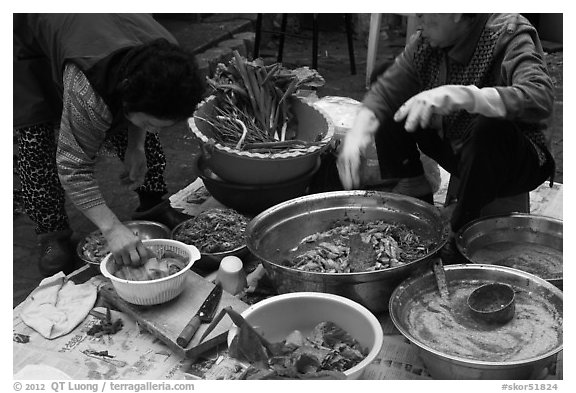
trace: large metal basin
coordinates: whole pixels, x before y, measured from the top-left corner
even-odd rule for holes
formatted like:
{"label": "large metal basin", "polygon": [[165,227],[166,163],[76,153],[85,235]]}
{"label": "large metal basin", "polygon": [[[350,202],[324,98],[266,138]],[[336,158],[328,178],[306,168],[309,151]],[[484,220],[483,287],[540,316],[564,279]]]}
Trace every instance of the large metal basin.
{"label": "large metal basin", "polygon": [[[562,350],[562,342],[555,348],[536,356],[524,360],[501,362],[477,360],[456,356],[436,350],[420,340],[413,334],[407,321],[407,315],[411,308],[412,302],[422,298],[424,294],[437,290],[436,281],[431,271],[422,276],[410,278],[397,287],[390,300],[390,316],[394,324],[405,337],[419,347],[421,357],[433,378],[438,379],[498,379],[502,380],[519,379],[533,379],[542,377],[544,370],[555,362],[557,353]],[[536,276],[517,269],[494,265],[482,264],[470,264],[468,265],[453,265],[445,266],[446,276],[449,288],[451,282],[481,280],[501,282],[522,288],[543,296],[562,318],[563,314],[563,295],[561,291],[549,282]]]}
{"label": "large metal basin", "polygon": [[[562,259],[563,245],[563,221],[550,217],[519,213],[491,216],[473,221],[461,229],[457,235],[456,242],[458,250],[469,262],[501,265],[516,268],[536,275],[563,289],[563,277],[562,272],[552,273],[546,268],[546,264],[558,263],[558,258]],[[503,247],[509,247],[508,251],[497,251],[486,253],[490,249],[497,250]],[[517,255],[507,255],[514,251]],[[540,254],[535,254],[535,250],[539,250]]]}
{"label": "large metal basin", "polygon": [[[246,230],[247,245],[252,254],[259,258],[279,293],[307,291],[331,293],[346,297],[363,305],[374,313],[387,311],[389,299],[395,287],[412,273],[429,269],[431,257],[444,245],[447,239],[447,231],[438,210],[431,205],[414,198],[396,194],[372,191],[337,191],[310,195],[293,199],[274,206],[261,213],[250,222]],[[284,266],[280,263],[287,258],[290,249],[298,245],[303,238],[314,233],[327,230],[335,220],[346,218],[362,221],[384,220],[407,225],[419,235],[434,240],[437,246],[424,257],[401,266],[378,271],[350,273],[322,273],[308,272]]]}

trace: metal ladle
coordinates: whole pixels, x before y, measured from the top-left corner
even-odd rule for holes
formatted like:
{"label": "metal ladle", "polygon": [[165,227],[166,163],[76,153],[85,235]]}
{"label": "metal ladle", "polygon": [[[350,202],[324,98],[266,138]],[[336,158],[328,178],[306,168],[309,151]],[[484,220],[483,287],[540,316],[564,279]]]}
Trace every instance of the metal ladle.
{"label": "metal ladle", "polygon": [[434,274],[436,281],[441,297],[445,300],[449,301],[449,292],[443,264],[440,258],[436,258],[432,264]]}
{"label": "metal ladle", "polygon": [[478,319],[491,324],[504,324],[510,321],[513,317],[515,313],[515,296],[514,289],[509,285],[495,282],[483,285],[475,289],[469,296],[467,302],[472,314]]}

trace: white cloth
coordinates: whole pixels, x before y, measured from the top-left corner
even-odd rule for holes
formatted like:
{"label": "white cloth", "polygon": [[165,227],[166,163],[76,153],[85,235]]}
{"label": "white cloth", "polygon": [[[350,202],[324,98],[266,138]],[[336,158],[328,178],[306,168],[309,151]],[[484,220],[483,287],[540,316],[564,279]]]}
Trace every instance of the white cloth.
{"label": "white cloth", "polygon": [[35,330],[47,339],[53,339],[69,333],[84,320],[96,302],[97,294],[97,287],[90,282],[77,285],[73,282],[68,280],[63,273],[60,272],[51,277],[45,278],[35,290],[31,293],[27,299],[20,316],[24,323]]}

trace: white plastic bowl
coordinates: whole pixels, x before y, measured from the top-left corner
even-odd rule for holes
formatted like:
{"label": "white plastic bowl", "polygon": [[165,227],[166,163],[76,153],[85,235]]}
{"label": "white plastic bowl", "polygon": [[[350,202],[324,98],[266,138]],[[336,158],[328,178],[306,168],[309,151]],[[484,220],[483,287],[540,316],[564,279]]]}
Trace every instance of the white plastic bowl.
{"label": "white plastic bowl", "polygon": [[178,241],[166,239],[154,239],[152,240],[142,240],[143,244],[155,252],[164,251],[170,251],[186,258],[188,261],[187,265],[181,270],[173,275],[154,280],[144,281],[133,281],[119,278],[113,275],[108,268],[111,263],[114,263],[112,259],[112,254],[109,254],[101,261],[100,268],[103,275],[111,280],[113,286],[120,298],[130,303],[138,305],[154,305],[164,303],[176,297],[183,291],[186,280],[186,274],[195,262],[200,259],[200,252],[194,245],[188,245]]}
{"label": "white plastic bowl", "polygon": [[[333,322],[349,333],[353,337],[364,347],[369,349],[368,355],[359,364],[344,372],[348,379],[359,379],[362,375],[366,366],[373,362],[381,349],[383,342],[383,333],[381,325],[375,316],[365,307],[349,299],[338,295],[315,292],[297,292],[270,297],[251,306],[241,314],[248,323],[267,339],[272,342],[279,342],[286,338],[293,330],[300,330],[306,337],[319,322],[329,321]],[[229,346],[238,330],[237,326],[233,325],[229,331],[227,339]]]}

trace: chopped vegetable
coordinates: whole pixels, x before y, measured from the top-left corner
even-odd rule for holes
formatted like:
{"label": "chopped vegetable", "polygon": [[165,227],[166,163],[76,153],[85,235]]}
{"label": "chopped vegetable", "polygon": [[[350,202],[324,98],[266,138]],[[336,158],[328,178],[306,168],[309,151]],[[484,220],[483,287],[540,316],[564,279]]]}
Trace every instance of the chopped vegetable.
{"label": "chopped vegetable", "polygon": [[[285,68],[279,63],[265,66],[261,58],[250,62],[234,50],[234,56],[228,65],[218,64],[214,77],[207,80],[212,89],[215,100],[214,108],[211,114],[195,118],[212,125],[214,140],[231,148],[246,150],[258,149],[259,152],[263,147],[254,147],[253,144],[283,142],[296,139],[296,125],[290,109],[290,97],[303,87],[316,87],[324,84],[323,78],[314,70],[304,67],[292,71]],[[268,146],[272,149],[296,150],[304,148],[299,144],[286,144],[288,145]]]}
{"label": "chopped vegetable", "polygon": [[296,330],[289,334],[284,341],[277,343],[270,343],[265,339],[237,313],[230,309],[225,309],[235,323],[239,327],[237,335],[233,339],[229,349],[230,356],[242,361],[246,361],[251,365],[246,374],[246,379],[346,379],[344,372],[361,362],[367,355],[368,351],[364,348],[348,333],[334,323],[329,321],[318,323],[308,337],[304,337],[301,332]]}
{"label": "chopped vegetable", "polygon": [[82,246],[82,254],[90,261],[94,263],[99,263],[104,257],[110,253],[110,249],[105,238],[103,234],[99,232],[90,234],[86,237],[84,242]]}
{"label": "chopped vegetable", "polygon": [[299,245],[290,251],[292,257],[284,263],[291,267],[305,271],[329,273],[343,273],[369,271],[385,269],[402,265],[426,256],[432,248],[436,246],[435,242],[417,235],[413,230],[402,224],[394,224],[379,220],[368,222],[355,222],[345,223],[335,222],[333,227],[327,231],[315,233],[302,239]]}
{"label": "chopped vegetable", "polygon": [[233,250],[245,244],[245,231],[248,224],[248,218],[232,209],[216,208],[205,210],[193,219],[184,222],[176,229],[173,238],[184,243],[196,246],[202,253],[213,253],[229,251]]}
{"label": "chopped vegetable", "polygon": [[87,335],[93,336],[97,338],[102,336],[106,334],[111,335],[116,333],[122,329],[123,325],[123,321],[119,318],[113,321],[111,317],[111,313],[109,308],[107,306],[106,310],[106,314],[105,318],[99,323],[94,325],[88,330]]}
{"label": "chopped vegetable", "polygon": [[187,265],[188,261],[183,257],[173,252],[165,251],[160,255],[155,255],[150,249],[149,251],[151,256],[143,265],[135,267],[118,264],[114,259],[114,266],[111,272],[115,277],[132,281],[148,281],[170,276],[181,270]]}

